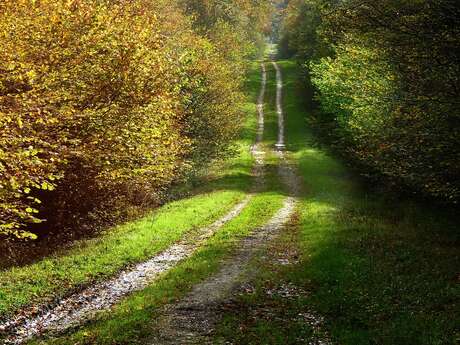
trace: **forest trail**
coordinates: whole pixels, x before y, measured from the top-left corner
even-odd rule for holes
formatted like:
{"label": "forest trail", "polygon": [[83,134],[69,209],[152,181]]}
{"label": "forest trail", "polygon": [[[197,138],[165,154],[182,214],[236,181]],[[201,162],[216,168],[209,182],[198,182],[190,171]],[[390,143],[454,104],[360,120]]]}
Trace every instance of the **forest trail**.
{"label": "forest trail", "polygon": [[[438,235],[434,242],[432,234],[439,223],[439,216],[409,216],[401,205],[390,205],[362,189],[345,167],[320,147],[305,123],[304,101],[298,94],[299,67],[293,60],[252,65],[246,88],[251,95],[248,105],[248,121],[244,149],[247,185],[240,191],[232,178],[224,187],[237,189],[241,196],[206,223],[183,232],[181,236],[147,258],[151,258],[115,276],[56,302],[47,308],[33,307],[0,326],[0,338],[5,344],[62,345],[149,344],[153,345],[190,344],[306,344],[310,345],[349,344],[365,344],[376,339],[375,343],[392,345],[406,343],[400,339],[414,339],[430,328],[414,326],[410,317],[403,322],[373,324],[371,331],[361,332],[375,318],[386,320],[388,309],[395,315],[410,315],[410,304],[391,304],[400,297],[420,301],[420,315],[431,317],[433,328],[443,327],[449,331],[436,336],[448,345],[455,325],[447,311],[445,319],[431,312],[438,303],[438,296],[445,294],[447,301],[453,301],[456,292],[450,281],[427,287],[426,282],[439,282],[439,271],[450,278],[455,266],[448,264],[456,255],[456,247],[440,246],[444,243],[455,243],[449,233]],[[180,207],[187,222],[197,214]],[[399,289],[409,287],[419,288],[408,294]],[[395,221],[395,215],[407,214],[404,221]],[[201,211],[210,216],[212,209],[200,207]],[[426,262],[438,269],[426,271]],[[340,342],[348,333],[356,337]],[[427,290],[435,299],[425,299]],[[416,334],[407,333],[408,328],[417,330]],[[416,212],[424,212],[426,208],[418,207]],[[163,225],[154,218],[151,223]]]}
{"label": "forest trail", "polygon": [[28,1],[3,0],[0,13],[0,129],[0,345],[182,345],[193,344],[240,345],[460,345],[460,102],[460,1],[310,1],[192,0],[70,1]]}
{"label": "forest trail", "polygon": [[[190,256],[208,239],[214,235],[221,227],[239,215],[248,204],[253,195],[264,188],[264,158],[268,149],[263,145],[264,129],[264,107],[267,79],[266,65],[261,63],[262,77],[261,88],[257,103],[258,125],[255,142],[251,149],[255,161],[254,170],[255,179],[252,193],[234,207],[230,212],[207,227],[187,236],[178,243],[147,261],[123,272],[113,279],[92,286],[59,301],[55,305],[38,311],[34,308],[25,311],[15,318],[0,325],[0,329],[11,335],[5,340],[5,344],[21,344],[34,337],[49,334],[58,334],[93,319],[97,312],[108,309],[130,293],[141,290],[150,284],[161,274],[169,270],[181,261]],[[189,338],[192,330],[192,338],[198,334],[206,334],[211,326],[217,319],[216,310],[211,306],[218,304],[235,285],[255,251],[277,236],[295,212],[296,198],[301,184],[295,171],[288,162],[284,150],[284,116],[282,108],[282,76],[277,64],[272,62],[277,71],[277,88],[276,95],[278,122],[278,138],[275,152],[279,159],[278,174],[289,195],[284,201],[282,207],[267,224],[257,229],[242,241],[237,252],[223,264],[221,271],[215,276],[198,285],[185,299],[178,304],[168,308],[162,321],[161,339],[160,343],[177,343],[178,339]]]}

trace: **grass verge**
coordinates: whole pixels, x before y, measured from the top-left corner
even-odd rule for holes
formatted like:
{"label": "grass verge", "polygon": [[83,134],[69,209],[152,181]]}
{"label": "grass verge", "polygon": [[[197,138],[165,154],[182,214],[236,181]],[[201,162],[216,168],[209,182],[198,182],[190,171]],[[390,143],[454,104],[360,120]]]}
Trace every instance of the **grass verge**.
{"label": "grass verge", "polygon": [[[333,343],[347,345],[453,345],[459,342],[458,324],[460,324],[458,270],[460,266],[459,247],[458,217],[444,210],[412,200],[398,199],[394,196],[382,196],[362,187],[340,162],[321,148],[306,126],[304,103],[298,79],[298,68],[294,62],[280,61],[285,80],[284,101],[286,115],[287,143],[304,179],[306,192],[301,201],[298,222],[291,225],[291,233],[278,241],[279,253],[288,251],[297,253],[291,265],[272,265],[266,259],[253,263],[262,269],[253,282],[253,291],[241,295],[233,310],[227,313],[216,335],[216,342],[230,341],[239,344],[305,344],[326,330]],[[305,316],[310,314],[320,315],[325,318],[322,330],[306,321]],[[286,291],[286,287],[294,287],[291,296],[273,291]],[[271,250],[272,255],[276,257],[277,250]]]}

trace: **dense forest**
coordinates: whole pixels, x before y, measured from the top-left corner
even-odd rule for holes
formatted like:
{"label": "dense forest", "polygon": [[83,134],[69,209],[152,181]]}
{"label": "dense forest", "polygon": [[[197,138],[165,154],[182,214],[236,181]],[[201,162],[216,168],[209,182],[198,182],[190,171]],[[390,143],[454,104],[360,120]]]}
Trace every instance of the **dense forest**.
{"label": "dense forest", "polygon": [[242,119],[238,106],[242,97],[240,85],[245,73],[245,60],[260,53],[264,34],[269,26],[270,4],[264,1],[244,0],[229,3],[217,0],[101,1],[86,0],[52,1],[5,0],[0,5],[0,237],[36,238],[36,231],[72,234],[77,229],[86,229],[129,217],[138,209],[159,204],[172,185],[188,179],[213,160],[227,155],[232,141],[238,132]]}
{"label": "dense forest", "polygon": [[58,345],[211,344],[436,345],[459,345],[460,187],[460,0],[0,0],[0,344]]}
{"label": "dense forest", "polygon": [[460,3],[456,0],[437,0],[419,1],[385,0],[380,1],[362,0],[334,1],[320,0],[292,0],[283,2],[285,12],[281,30],[280,54],[284,57],[295,57],[304,67],[306,88],[315,95],[321,108],[313,122],[328,135],[337,149],[358,165],[366,175],[381,181],[383,177],[387,184],[424,196],[455,204],[460,201],[460,25]]}

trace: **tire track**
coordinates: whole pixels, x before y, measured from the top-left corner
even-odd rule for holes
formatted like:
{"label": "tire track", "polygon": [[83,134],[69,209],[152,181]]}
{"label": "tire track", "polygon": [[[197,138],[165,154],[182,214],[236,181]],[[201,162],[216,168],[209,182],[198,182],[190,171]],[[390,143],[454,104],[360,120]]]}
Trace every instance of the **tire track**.
{"label": "tire track", "polygon": [[[285,118],[282,105],[283,96],[282,98],[283,86],[282,73],[277,63],[273,60],[272,64],[276,71],[277,85],[276,98],[278,121],[278,140],[275,146],[280,162],[278,172],[292,199],[293,199],[295,203],[302,192],[302,179],[297,172],[295,163],[293,163],[289,156],[289,152],[286,151],[285,138]],[[314,334],[308,341],[307,345],[332,345],[330,338],[328,333],[322,330],[324,325],[324,318],[320,316],[311,310],[305,310],[301,315],[304,321],[314,330]]]}

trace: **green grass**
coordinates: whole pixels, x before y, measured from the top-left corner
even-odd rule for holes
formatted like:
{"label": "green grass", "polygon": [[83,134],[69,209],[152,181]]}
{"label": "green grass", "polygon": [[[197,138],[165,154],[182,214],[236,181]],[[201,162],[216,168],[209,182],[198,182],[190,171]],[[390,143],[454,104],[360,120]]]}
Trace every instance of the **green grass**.
{"label": "green grass", "polygon": [[[252,180],[251,173],[253,159],[249,152],[249,148],[254,139],[256,122],[254,115],[254,102],[245,105],[242,110],[251,115],[247,117],[247,122],[239,140],[234,144],[239,154],[225,162],[217,164],[210,172],[205,186],[197,189],[194,196],[167,204],[143,218],[108,230],[101,237],[76,243],[72,248],[27,266],[8,269],[0,272],[0,319],[11,315],[23,307],[43,303],[93,282],[102,280],[115,274],[128,265],[140,262],[165,249],[188,232],[194,229],[208,225],[231,209],[233,205],[244,198]],[[252,100],[257,96],[257,86],[250,84],[250,93]],[[255,84],[261,80],[254,77],[250,81]]]}
{"label": "green grass", "polygon": [[186,232],[196,227],[208,224],[228,210],[230,206],[240,199],[242,193],[225,191],[221,191],[171,203],[149,216],[138,221],[121,226],[96,239],[77,244],[68,252],[56,257],[50,257],[28,266],[8,270],[0,273],[0,310],[2,314],[6,314],[22,306],[34,303],[39,303],[52,296],[62,294],[81,285],[113,275],[126,265],[141,261],[164,249],[177,240]]}
{"label": "green grass", "polygon": [[[271,191],[259,193],[252,198],[248,205],[240,215],[225,225],[194,254],[163,275],[149,287],[126,298],[119,304],[109,311],[100,313],[98,319],[78,330],[59,337],[40,339],[31,342],[31,344],[120,344],[130,344],[149,343],[148,339],[154,331],[156,319],[159,315],[159,308],[168,303],[174,302],[185,295],[196,284],[218,271],[222,261],[230,256],[238,245],[240,240],[267,222],[280,207],[284,198],[276,174],[277,157],[270,155],[267,160],[266,182]],[[260,77],[258,65],[254,64],[249,77],[248,86],[257,90],[260,85]],[[247,104],[248,113],[252,127],[255,117],[255,106],[254,101],[257,91],[251,95],[251,102]]]}
{"label": "green grass", "polygon": [[[459,247],[458,218],[447,211],[414,201],[379,195],[363,187],[339,161],[322,149],[307,127],[301,87],[297,81],[298,68],[294,62],[284,61],[279,63],[283,70],[285,81],[285,107],[288,145],[303,177],[306,191],[299,208],[299,219],[277,245],[280,252],[287,250],[299,252],[300,264],[285,267],[274,266],[261,258],[253,264],[263,268],[254,280],[255,292],[241,296],[233,311],[227,314],[219,328],[216,340],[230,340],[238,344],[305,344],[315,331],[304,322],[299,322],[297,315],[310,309],[325,318],[325,328],[335,344],[352,345],[457,345],[460,337],[457,327],[460,323],[458,303],[459,289],[458,270],[460,266]],[[307,292],[293,298],[281,298],[268,295],[263,291],[288,283],[300,287]],[[275,256],[276,248],[271,251]]]}
{"label": "green grass", "polygon": [[168,272],[149,287],[126,298],[109,312],[101,313],[97,320],[77,331],[57,338],[48,338],[31,342],[31,344],[120,344],[133,344],[146,343],[155,326],[155,319],[161,306],[175,301],[186,294],[195,285],[218,270],[223,259],[229,256],[238,244],[239,240],[267,221],[281,205],[283,198],[279,193],[262,193],[254,197],[250,203],[237,218],[226,224],[221,230],[193,255]]}
{"label": "green grass", "polygon": [[274,144],[277,142],[278,136],[278,121],[276,109],[276,73],[271,63],[265,63],[267,76],[267,83],[265,97],[265,105],[264,112],[265,118],[264,120],[265,124],[264,135],[265,143],[273,148]]}

